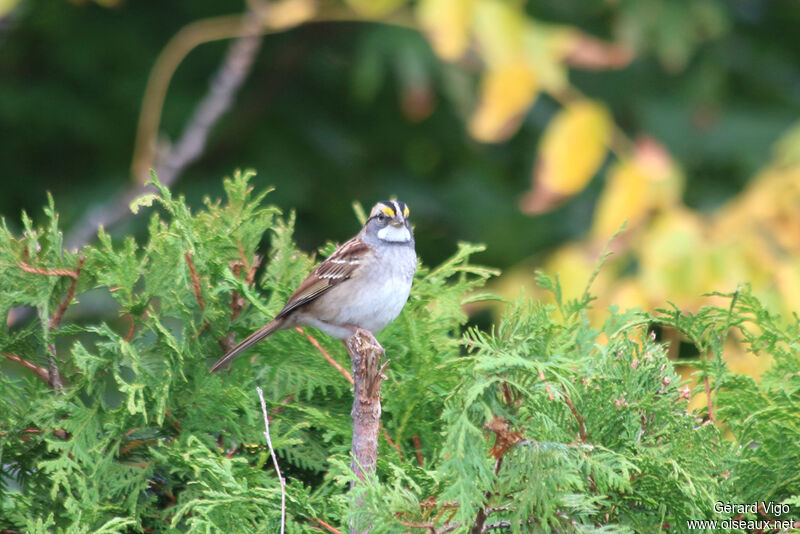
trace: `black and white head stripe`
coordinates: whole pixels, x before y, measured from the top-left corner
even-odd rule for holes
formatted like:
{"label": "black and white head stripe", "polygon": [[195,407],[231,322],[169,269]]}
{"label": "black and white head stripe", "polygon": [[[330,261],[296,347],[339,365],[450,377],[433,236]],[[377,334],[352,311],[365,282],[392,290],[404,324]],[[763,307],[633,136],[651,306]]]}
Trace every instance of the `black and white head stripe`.
{"label": "black and white head stripe", "polygon": [[380,201],[374,206],[370,214],[370,218],[376,217],[382,213],[392,218],[399,218],[404,219],[408,217],[410,211],[405,203],[395,200],[390,200],[386,201]]}

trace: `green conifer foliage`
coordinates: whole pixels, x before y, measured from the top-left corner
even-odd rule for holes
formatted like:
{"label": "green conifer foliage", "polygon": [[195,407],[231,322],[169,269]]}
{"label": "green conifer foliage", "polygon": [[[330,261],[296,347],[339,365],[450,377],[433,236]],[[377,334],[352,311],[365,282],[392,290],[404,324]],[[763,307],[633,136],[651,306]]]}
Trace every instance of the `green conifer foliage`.
{"label": "green conifer foliage", "polygon": [[[687,520],[732,517],[714,512],[715,501],[800,503],[800,370],[798,323],[770,315],[744,287],[729,296],[729,308],[708,307],[693,316],[669,309],[657,315],[611,309],[601,330],[590,327],[584,313],[593,301],[588,289],[582,300],[563,302],[558,280],[540,276],[539,283],[556,294],[556,307],[519,298],[489,331],[468,328],[463,304],[489,298],[478,290],[495,271],[470,263],[482,247],[462,243],[454,256],[437,268],[421,264],[405,311],[379,337],[391,361],[383,388],[383,414],[377,475],[350,491],[351,390],[345,376],[323,354],[350,368],[343,344],[313,330],[279,332],[235,362],[230,373],[208,374],[209,365],[233,342],[260,326],[275,313],[318,258],[298,250],[292,238],[295,217],[263,203],[267,193],[253,194],[245,172],[225,181],[226,201],[208,201],[196,214],[166,189],[133,202],[132,209],[151,214],[147,237],[114,242],[102,229],[96,244],[64,252],[53,200],[45,209],[48,225],[37,229],[24,213],[21,237],[0,226],[0,317],[23,305],[35,313],[0,330],[0,351],[5,355],[0,380],[0,530],[27,532],[277,532],[280,524],[280,488],[264,439],[264,426],[255,386],[263,387],[271,419],[270,432],[286,482],[287,532],[346,532],[351,524],[378,532],[684,532]],[[679,329],[698,348],[697,373],[714,394],[710,412],[688,413],[685,387],[651,330],[661,324]],[[773,365],[760,381],[729,372],[722,357],[727,335],[737,335]],[[267,258],[256,256],[263,235],[270,239]],[[318,255],[333,251],[330,243]]]}

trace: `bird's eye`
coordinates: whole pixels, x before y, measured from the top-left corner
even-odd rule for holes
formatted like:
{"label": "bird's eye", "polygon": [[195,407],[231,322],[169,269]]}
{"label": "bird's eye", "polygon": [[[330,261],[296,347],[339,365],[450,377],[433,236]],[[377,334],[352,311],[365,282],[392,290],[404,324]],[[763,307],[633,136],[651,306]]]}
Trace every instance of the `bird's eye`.
{"label": "bird's eye", "polygon": [[384,213],[379,213],[378,216],[379,221],[385,221],[387,217]]}

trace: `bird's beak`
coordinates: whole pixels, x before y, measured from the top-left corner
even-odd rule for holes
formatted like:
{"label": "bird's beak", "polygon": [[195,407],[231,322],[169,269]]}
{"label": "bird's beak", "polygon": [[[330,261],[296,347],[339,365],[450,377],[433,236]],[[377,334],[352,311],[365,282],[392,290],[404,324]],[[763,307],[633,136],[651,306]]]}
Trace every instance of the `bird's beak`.
{"label": "bird's beak", "polygon": [[396,217],[391,220],[389,224],[394,227],[396,228],[400,228],[404,226],[405,224],[405,220],[401,214],[398,214]]}

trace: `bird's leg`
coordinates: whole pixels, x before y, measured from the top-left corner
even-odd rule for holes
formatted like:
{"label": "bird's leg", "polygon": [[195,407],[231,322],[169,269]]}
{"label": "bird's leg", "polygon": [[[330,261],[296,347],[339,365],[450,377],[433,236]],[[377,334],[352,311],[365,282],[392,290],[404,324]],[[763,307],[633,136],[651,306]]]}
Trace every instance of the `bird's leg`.
{"label": "bird's leg", "polygon": [[377,351],[385,355],[385,350],[370,331],[362,328],[350,325],[345,326],[354,333],[349,338],[341,340],[352,360],[355,357],[352,351],[351,344],[358,343],[358,349],[366,351]]}

